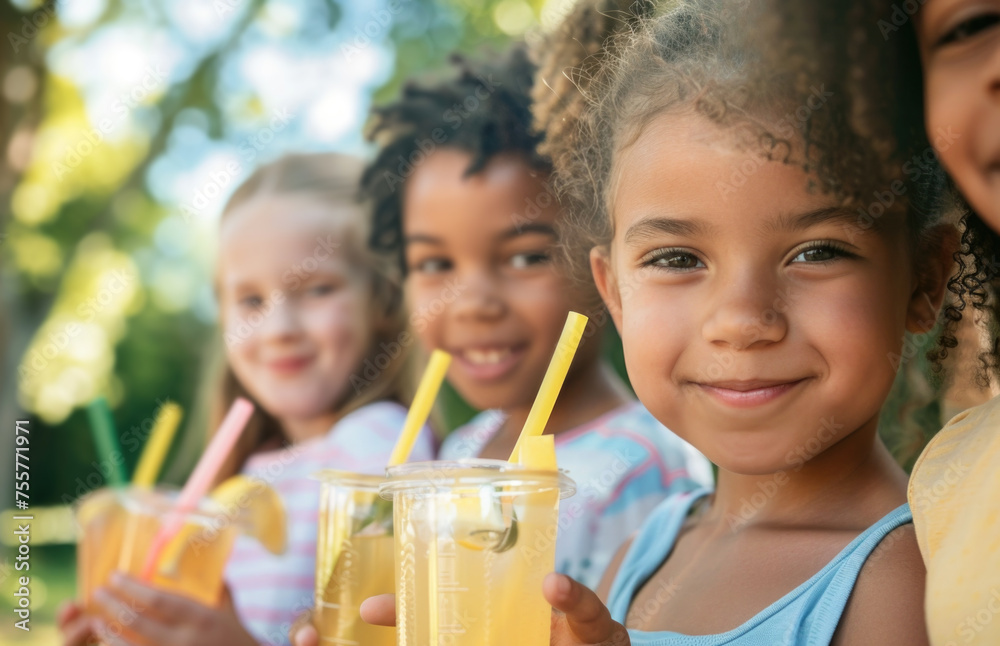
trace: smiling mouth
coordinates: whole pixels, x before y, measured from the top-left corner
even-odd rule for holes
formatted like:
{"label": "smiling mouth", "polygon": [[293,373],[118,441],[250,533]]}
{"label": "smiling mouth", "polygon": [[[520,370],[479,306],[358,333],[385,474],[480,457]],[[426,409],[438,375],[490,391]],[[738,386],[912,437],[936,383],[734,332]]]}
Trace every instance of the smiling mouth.
{"label": "smiling mouth", "polygon": [[694,383],[702,390],[725,405],[741,408],[755,407],[769,403],[788,393],[804,382],[805,378],[794,380],[757,380],[735,381],[720,381],[709,383]]}
{"label": "smiling mouth", "polygon": [[286,374],[294,373],[304,368],[312,361],[312,357],[308,356],[300,357],[287,358],[273,361],[268,364],[273,371]]}
{"label": "smiling mouth", "polygon": [[516,345],[514,346],[499,346],[468,348],[453,351],[456,361],[467,374],[476,379],[483,380],[497,379],[506,376],[517,364],[525,352],[526,345]]}

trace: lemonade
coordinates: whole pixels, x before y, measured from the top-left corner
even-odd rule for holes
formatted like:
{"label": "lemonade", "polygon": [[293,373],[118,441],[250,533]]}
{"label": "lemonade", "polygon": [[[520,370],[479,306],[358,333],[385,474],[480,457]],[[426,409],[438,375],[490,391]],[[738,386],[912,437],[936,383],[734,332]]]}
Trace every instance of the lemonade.
{"label": "lemonade", "polygon": [[395,508],[395,529],[397,608],[397,643],[401,646],[451,645],[456,646],[548,646],[551,611],[542,594],[542,580],[554,567],[559,498],[573,492],[572,482],[559,472],[527,469],[515,464],[491,460],[463,460],[459,461],[404,465],[389,470],[390,478],[382,492],[393,497]]}
{"label": "lemonade", "polygon": [[[130,488],[100,490],[84,498],[78,507],[77,516],[81,531],[77,555],[79,596],[85,608],[93,612],[92,595],[96,589],[107,584],[112,571],[121,571],[138,579],[152,541],[170,508],[172,495],[164,492]],[[214,606],[220,599],[223,569],[240,526],[206,500],[201,510],[184,515],[184,523],[180,532],[166,547],[151,582],[154,586]]]}
{"label": "lemonade", "polygon": [[318,476],[322,481],[319,528],[317,546],[316,606],[314,620],[322,643],[349,646],[392,646],[396,643],[394,629],[372,626],[362,621],[359,612],[361,602],[374,595],[394,592],[394,544],[392,532],[392,504],[377,497],[377,491],[384,478],[336,471],[325,471]]}
{"label": "lemonade", "polygon": [[100,489],[86,496],[78,503],[76,514],[81,533],[78,544],[77,557],[77,571],[78,594],[87,612],[93,612],[92,596],[96,589],[107,584],[111,573],[116,569],[120,552],[126,519],[125,507],[121,504],[117,491],[110,489]]}

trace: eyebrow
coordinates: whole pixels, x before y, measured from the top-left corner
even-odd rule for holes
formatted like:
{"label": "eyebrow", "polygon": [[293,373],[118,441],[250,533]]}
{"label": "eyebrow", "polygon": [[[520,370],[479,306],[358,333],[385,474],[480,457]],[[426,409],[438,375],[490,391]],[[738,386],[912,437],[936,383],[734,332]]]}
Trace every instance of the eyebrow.
{"label": "eyebrow", "polygon": [[641,240],[654,237],[658,234],[664,234],[682,236],[694,236],[708,231],[710,227],[699,221],[662,217],[649,217],[641,220],[630,226],[625,234],[624,239],[624,244],[633,244]]}
{"label": "eyebrow", "polygon": [[512,227],[501,234],[501,239],[506,240],[512,239],[524,235],[535,233],[552,236],[553,237],[558,237],[556,230],[553,226],[542,223],[527,223],[525,224],[518,224]]}
{"label": "eyebrow", "polygon": [[[498,237],[502,240],[510,240],[525,235],[535,233],[558,237],[557,233],[554,227],[541,223],[527,223],[525,224],[517,224],[510,228],[502,232]],[[417,233],[412,235],[406,236],[404,240],[404,245],[408,245],[416,243],[422,243],[434,245],[440,245],[445,244],[441,238],[426,234]]]}
{"label": "eyebrow", "polygon": [[785,214],[780,216],[770,228],[774,230],[786,229],[798,231],[802,231],[814,226],[834,221],[841,221],[846,224],[859,222],[859,215],[841,206],[831,206],[816,209],[796,214]]}

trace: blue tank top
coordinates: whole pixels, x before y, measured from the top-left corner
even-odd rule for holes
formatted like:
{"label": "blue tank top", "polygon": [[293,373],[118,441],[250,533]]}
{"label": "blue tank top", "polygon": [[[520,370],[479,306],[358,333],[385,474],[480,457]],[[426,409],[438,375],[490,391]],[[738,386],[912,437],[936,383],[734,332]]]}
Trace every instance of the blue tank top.
{"label": "blue tank top", "polygon": [[[652,632],[628,630],[632,646],[818,646],[830,643],[858,575],[868,557],[888,533],[912,520],[909,505],[904,504],[891,512],[859,535],[822,569],[805,582],[740,626],[724,633],[693,636],[668,631]],[[643,525],[629,549],[612,585],[608,606],[614,620],[624,624],[632,600],[643,584],[657,571],[671,551],[679,531],[693,504],[711,491],[701,490],[671,496],[660,505]]]}

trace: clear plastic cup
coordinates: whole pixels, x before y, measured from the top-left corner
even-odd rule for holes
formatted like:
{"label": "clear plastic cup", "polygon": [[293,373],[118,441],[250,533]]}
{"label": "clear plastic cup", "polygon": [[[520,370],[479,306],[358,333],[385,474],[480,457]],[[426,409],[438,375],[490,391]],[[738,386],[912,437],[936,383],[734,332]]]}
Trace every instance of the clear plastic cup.
{"label": "clear plastic cup", "polygon": [[316,578],[314,622],[322,644],[378,646],[395,646],[395,629],[369,625],[361,620],[359,610],[361,602],[373,595],[394,592],[394,556],[392,502],[378,497],[379,486],[386,481],[384,477],[332,470],[326,470],[315,475],[321,482],[316,568]]}
{"label": "clear plastic cup", "polygon": [[[177,494],[172,491],[126,488],[98,490],[82,499],[77,508],[77,518],[81,533],[78,545],[78,589],[83,606],[91,611],[93,591],[107,583],[111,573],[117,570],[139,579],[154,538],[171,510]],[[239,530],[238,522],[230,518],[212,500],[204,499],[197,510],[183,515],[183,523],[180,531],[165,547],[150,583],[159,588],[214,607],[221,601],[225,565]]]}
{"label": "clear plastic cup", "polygon": [[575,484],[563,473],[530,469],[503,461],[476,459],[447,462],[412,463],[389,469],[387,482],[380,490],[382,496],[393,499],[396,567],[397,643],[401,646],[449,645],[454,646],[549,646],[551,608],[542,595],[542,579],[554,569],[559,500],[575,493]]}

